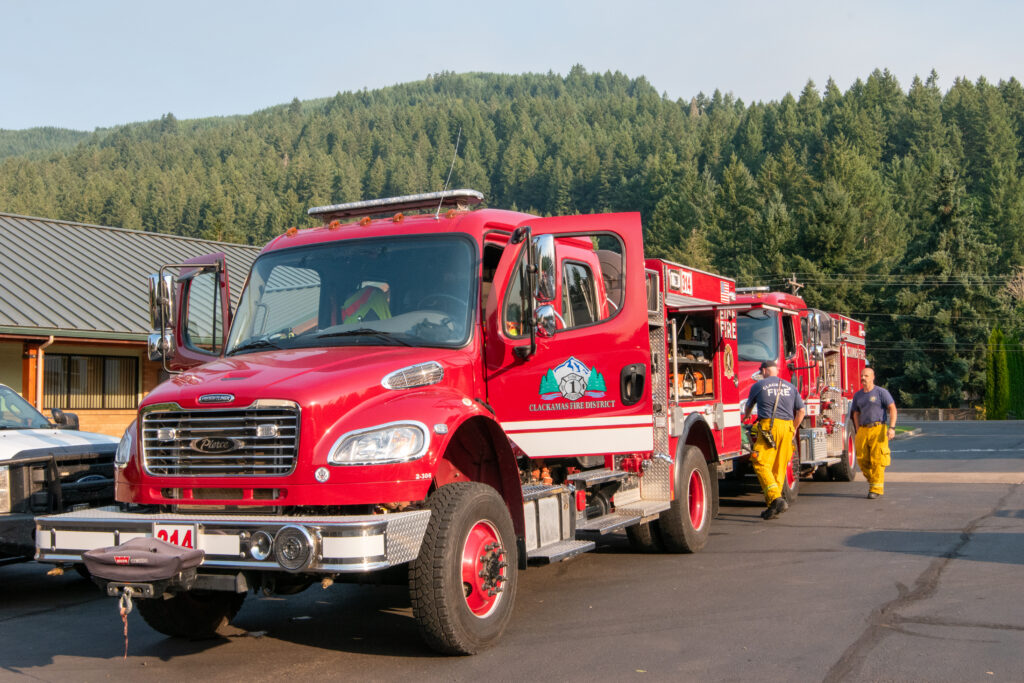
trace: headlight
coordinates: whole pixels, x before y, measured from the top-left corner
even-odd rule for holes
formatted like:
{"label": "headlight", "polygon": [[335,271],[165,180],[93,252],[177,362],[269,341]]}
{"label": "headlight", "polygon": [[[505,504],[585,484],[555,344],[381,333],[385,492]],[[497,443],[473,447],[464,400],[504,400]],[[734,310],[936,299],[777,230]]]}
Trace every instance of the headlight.
{"label": "headlight", "polygon": [[115,455],[115,465],[120,468],[125,467],[129,462],[133,448],[134,442],[134,433],[136,426],[136,421],[133,421],[126,430],[119,443]]}
{"label": "headlight", "polygon": [[11,509],[10,471],[6,465],[0,468],[0,513],[9,513]]}
{"label": "headlight", "polygon": [[423,456],[428,448],[427,428],[423,424],[416,422],[408,423],[391,423],[368,429],[349,433],[341,437],[332,448],[328,459],[331,464],[340,465],[368,465],[407,462]]}

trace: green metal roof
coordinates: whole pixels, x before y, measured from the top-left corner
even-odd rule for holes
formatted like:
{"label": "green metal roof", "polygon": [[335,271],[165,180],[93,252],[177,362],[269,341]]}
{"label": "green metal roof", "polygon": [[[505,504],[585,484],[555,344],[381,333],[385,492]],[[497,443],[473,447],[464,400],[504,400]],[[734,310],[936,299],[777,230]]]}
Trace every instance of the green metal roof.
{"label": "green metal roof", "polygon": [[209,253],[224,252],[227,256],[232,296],[236,300],[252,263],[260,251],[258,247],[117,228],[0,213],[0,334],[124,340],[144,340],[149,331],[147,276],[168,263],[177,263]]}

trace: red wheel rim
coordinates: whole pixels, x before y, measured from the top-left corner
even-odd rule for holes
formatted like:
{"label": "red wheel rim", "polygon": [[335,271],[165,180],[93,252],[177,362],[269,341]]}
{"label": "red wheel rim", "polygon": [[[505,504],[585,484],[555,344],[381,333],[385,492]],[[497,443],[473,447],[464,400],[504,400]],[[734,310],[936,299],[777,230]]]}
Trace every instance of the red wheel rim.
{"label": "red wheel rim", "polygon": [[787,485],[791,488],[793,487],[795,480],[793,464],[792,458],[787,465],[786,478]]}
{"label": "red wheel rim", "polygon": [[690,474],[688,485],[688,508],[691,525],[695,530],[701,529],[705,520],[706,498],[706,491],[703,479],[697,470],[693,470]]}
{"label": "red wheel rim", "polygon": [[852,470],[855,460],[854,441],[853,437],[848,437],[848,465]]}
{"label": "red wheel rim", "polygon": [[482,618],[488,616],[495,608],[502,598],[502,585],[507,578],[507,567],[504,549],[501,545],[497,530],[490,521],[482,520],[474,525],[467,535],[461,555],[461,573],[464,595],[467,606],[474,615]]}

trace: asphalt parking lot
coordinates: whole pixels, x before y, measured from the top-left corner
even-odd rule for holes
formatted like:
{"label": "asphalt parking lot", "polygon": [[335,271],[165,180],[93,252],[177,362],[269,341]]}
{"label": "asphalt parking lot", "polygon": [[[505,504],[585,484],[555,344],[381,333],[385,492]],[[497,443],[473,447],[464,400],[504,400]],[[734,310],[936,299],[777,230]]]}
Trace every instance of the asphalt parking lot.
{"label": "asphalt parking lot", "polygon": [[694,556],[634,554],[623,536],[576,560],[523,573],[512,624],[498,647],[474,657],[448,658],[434,655],[419,641],[406,593],[401,587],[332,586],[285,598],[250,596],[230,629],[214,640],[170,640],[150,629],[135,613],[129,616],[128,658],[116,604],[74,573],[49,578],[43,565],[25,564],[0,568],[0,680],[82,680],[280,680],[289,678],[349,680],[650,680],[734,681],[1024,680],[1024,423],[920,423],[921,434],[895,442],[884,498],[869,502],[863,477],[852,483],[802,481],[799,502],[778,520],[760,520],[761,500],[753,483],[725,498],[706,550]]}

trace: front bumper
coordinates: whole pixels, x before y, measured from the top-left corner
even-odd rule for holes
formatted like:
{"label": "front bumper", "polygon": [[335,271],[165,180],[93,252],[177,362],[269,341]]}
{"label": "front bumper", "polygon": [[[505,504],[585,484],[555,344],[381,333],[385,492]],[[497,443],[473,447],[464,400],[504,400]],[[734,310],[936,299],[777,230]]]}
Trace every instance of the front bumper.
{"label": "front bumper", "polygon": [[430,517],[430,510],[423,510],[375,515],[323,516],[208,515],[163,513],[123,513],[114,506],[36,518],[36,560],[47,563],[80,563],[82,553],[92,549],[119,545],[133,538],[154,536],[159,524],[194,530],[195,547],[205,552],[202,567],[224,569],[266,571],[288,571],[274,560],[274,553],[262,560],[254,559],[250,546],[254,534],[262,531],[273,539],[283,527],[300,527],[306,531],[314,546],[309,564],[293,571],[301,573],[340,573],[376,570],[408,562],[416,558]]}
{"label": "front bumper", "polygon": [[30,559],[34,549],[33,537],[34,517],[31,513],[10,513],[8,514],[0,514],[0,560],[16,558]]}

